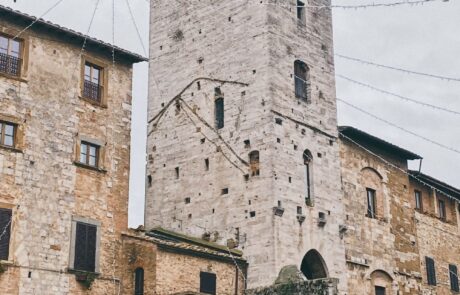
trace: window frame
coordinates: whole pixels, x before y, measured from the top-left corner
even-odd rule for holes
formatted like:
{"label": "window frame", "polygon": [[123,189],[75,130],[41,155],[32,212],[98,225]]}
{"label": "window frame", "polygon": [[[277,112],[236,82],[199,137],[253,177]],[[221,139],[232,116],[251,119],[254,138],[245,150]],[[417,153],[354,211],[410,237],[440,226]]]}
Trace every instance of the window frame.
{"label": "window frame", "polygon": [[[8,58],[12,57],[13,58],[18,59],[19,64],[17,66],[18,70],[17,68],[18,73],[16,74],[12,74],[7,71],[6,72],[2,71],[0,71],[0,75],[1,75],[12,78],[19,79],[24,76],[25,69],[26,53],[25,49],[26,47],[26,43],[25,39],[21,38],[15,38],[13,37],[17,34],[13,32],[11,32],[11,34],[0,33],[0,37],[6,38],[8,43],[7,46],[7,53],[1,53],[3,54]],[[19,47],[18,51],[18,55],[17,57],[11,54],[11,47],[12,41],[18,43]]]}
{"label": "window frame", "polygon": [[302,25],[306,25],[306,9],[305,2],[300,0],[296,0],[296,15],[298,23],[299,23]]}
{"label": "window frame", "polygon": [[[141,267],[137,267],[134,271],[134,295],[144,295],[145,279],[145,272],[143,268]],[[142,280],[138,277],[139,274],[143,275],[141,276]],[[141,282],[140,286],[139,284],[138,286],[138,282]]]}
{"label": "window frame", "polygon": [[414,190],[415,208],[415,210],[422,212],[423,212],[423,203],[422,192],[419,190]]}
{"label": "window frame", "polygon": [[[78,162],[83,165],[89,167],[97,169],[100,169],[100,163],[101,145],[84,140],[81,140],[80,143],[79,153],[78,158]],[[88,162],[90,162],[91,155],[90,157],[90,151],[91,147],[95,148],[96,152],[95,159],[95,165],[92,165]],[[86,162],[82,162],[81,160],[82,150],[82,146],[86,144]]]}
{"label": "window frame", "polygon": [[[76,271],[94,273],[98,274],[100,271],[100,267],[99,263],[100,257],[100,250],[101,228],[101,222],[93,219],[83,217],[73,216],[72,215],[71,232],[71,238],[69,256],[69,270]],[[94,272],[82,270],[75,269],[75,260],[76,240],[77,224],[79,223],[84,224],[91,225],[96,227],[96,240],[95,259],[94,264],[95,262],[95,268]]]}
{"label": "window frame", "polygon": [[447,219],[447,215],[446,204],[445,200],[441,199],[438,199],[438,216],[442,221],[446,221]]}
{"label": "window frame", "polygon": [[386,294],[386,288],[381,286],[374,286],[375,294],[376,295],[382,294],[380,293],[379,292],[383,291],[383,294]]}
{"label": "window frame", "polygon": [[[217,276],[215,273],[200,271],[200,293],[208,294],[212,295],[216,295],[217,291]],[[211,284],[210,289],[204,287],[209,287],[207,286],[203,286],[203,280],[207,278],[206,277],[209,279],[210,278],[214,280]]]}
{"label": "window frame", "polygon": [[366,198],[367,202],[366,211],[366,216],[370,218],[375,219],[377,218],[377,201],[376,190],[371,188],[366,188]]}
{"label": "window frame", "polygon": [[[311,98],[310,91],[311,86],[310,79],[310,69],[308,65],[303,61],[298,59],[294,61],[294,87],[295,97],[308,103],[310,102],[310,96]],[[303,89],[301,94],[299,89]],[[302,74],[297,72],[302,71]]]}
{"label": "window frame", "polygon": [[312,177],[312,172],[313,158],[312,153],[307,148],[303,153],[303,160],[304,170],[305,184],[304,182],[305,187],[304,187],[306,195],[305,199],[307,199],[311,206],[313,203],[313,193],[312,182],[313,184]]}
{"label": "window frame", "polygon": [[[82,56],[81,63],[80,86],[80,98],[84,101],[100,107],[106,108],[108,100],[108,87],[109,65],[96,58],[86,55]],[[88,65],[99,70],[98,89],[99,87],[99,97],[97,100],[93,98],[85,96],[85,86],[86,76],[85,72],[87,64]],[[89,82],[94,84],[94,82],[90,81]],[[91,69],[91,73],[93,72]],[[92,75],[89,76],[92,77]]]}
{"label": "window frame", "polygon": [[223,129],[225,126],[225,101],[223,96],[220,96],[215,98],[214,104],[214,108],[215,118],[214,116],[215,122],[215,128],[218,130]]}
{"label": "window frame", "polygon": [[433,258],[426,256],[425,259],[425,265],[427,277],[427,284],[431,286],[435,286],[437,285],[436,276],[436,271],[435,262]]}
{"label": "window frame", "polygon": [[[8,205],[4,206],[5,205],[1,204],[0,211],[4,211],[9,212],[10,218],[10,219],[4,227],[0,228],[0,235],[2,234],[7,225],[9,229],[5,232],[5,236],[7,232],[8,233],[8,237],[7,252],[7,259],[2,259],[0,256],[0,261],[8,262],[11,261],[10,256],[11,258],[12,248],[12,244],[13,224],[14,212],[13,207],[12,205]],[[3,235],[2,240],[6,237],[4,236]]]}
{"label": "window frame", "polygon": [[457,266],[453,264],[449,264],[448,269],[449,273],[450,287],[452,291],[456,292],[460,292],[459,279],[458,274],[458,270]]}
{"label": "window frame", "polygon": [[[15,149],[17,145],[17,134],[18,124],[11,122],[3,120],[0,120],[0,146],[8,148]],[[12,126],[13,128],[13,133],[12,138],[13,144],[11,145],[6,145],[5,143],[5,139],[6,133],[5,135],[6,125]]]}

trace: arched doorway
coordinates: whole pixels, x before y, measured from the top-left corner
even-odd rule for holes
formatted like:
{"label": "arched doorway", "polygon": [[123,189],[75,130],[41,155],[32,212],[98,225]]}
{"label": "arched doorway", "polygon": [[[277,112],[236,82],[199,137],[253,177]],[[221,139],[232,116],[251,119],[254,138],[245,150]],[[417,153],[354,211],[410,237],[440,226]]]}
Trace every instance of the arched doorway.
{"label": "arched doorway", "polygon": [[313,249],[309,251],[304,257],[302,261],[301,268],[302,273],[305,275],[308,280],[320,279],[321,278],[328,278],[328,273],[326,265],[322,257],[318,251]]}

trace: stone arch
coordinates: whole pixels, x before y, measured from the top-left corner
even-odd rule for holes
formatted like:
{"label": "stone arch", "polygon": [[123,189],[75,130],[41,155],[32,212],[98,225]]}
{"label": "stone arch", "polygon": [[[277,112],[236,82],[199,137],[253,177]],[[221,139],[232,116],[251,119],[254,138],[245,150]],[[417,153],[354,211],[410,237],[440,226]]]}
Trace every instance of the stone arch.
{"label": "stone arch", "polygon": [[306,254],[303,258],[300,269],[307,279],[311,280],[323,278],[328,278],[328,272],[326,264],[320,253],[317,250],[313,249],[306,253]]}
{"label": "stone arch", "polygon": [[370,275],[371,284],[372,290],[372,294],[382,295],[391,294],[393,279],[389,273],[383,270],[377,269],[379,270],[374,270]]}

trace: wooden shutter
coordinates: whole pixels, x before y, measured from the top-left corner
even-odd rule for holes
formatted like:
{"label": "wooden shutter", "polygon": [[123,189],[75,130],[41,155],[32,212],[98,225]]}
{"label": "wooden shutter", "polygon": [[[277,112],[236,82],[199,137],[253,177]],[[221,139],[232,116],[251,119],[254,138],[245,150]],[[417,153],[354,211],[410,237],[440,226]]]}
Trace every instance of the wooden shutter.
{"label": "wooden shutter", "polygon": [[455,265],[449,265],[449,273],[451,286],[451,290],[456,292],[460,292],[459,283],[457,266]]}
{"label": "wooden shutter", "polygon": [[0,237],[1,235],[0,242],[0,260],[8,260],[9,256],[10,237],[11,235],[11,225],[12,211],[13,210],[0,208]]}
{"label": "wooden shutter", "polygon": [[426,257],[426,262],[427,278],[428,284],[431,285],[436,286],[437,283],[436,280],[435,263],[433,259],[429,257]]}
{"label": "wooden shutter", "polygon": [[200,272],[200,292],[202,293],[215,295],[216,293],[216,274],[204,272]]}
{"label": "wooden shutter", "polygon": [[97,227],[93,225],[82,223],[77,223],[76,228],[75,248],[75,252],[74,269],[79,270],[91,272],[95,272],[96,247]]}
{"label": "wooden shutter", "polygon": [[141,268],[137,268],[135,271],[135,295],[144,295],[144,270]]}

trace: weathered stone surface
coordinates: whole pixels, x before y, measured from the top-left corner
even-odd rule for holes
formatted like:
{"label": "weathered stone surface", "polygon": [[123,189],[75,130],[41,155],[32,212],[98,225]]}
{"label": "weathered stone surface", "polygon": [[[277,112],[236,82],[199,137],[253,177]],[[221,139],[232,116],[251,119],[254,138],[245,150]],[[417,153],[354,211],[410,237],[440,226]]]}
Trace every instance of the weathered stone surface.
{"label": "weathered stone surface", "polygon": [[[281,284],[277,284],[273,286],[269,287],[253,289],[246,291],[245,295],[334,295],[338,294],[337,289],[338,279],[319,279],[317,280],[308,281],[300,282],[293,282]],[[355,294],[354,292],[349,294]]]}

